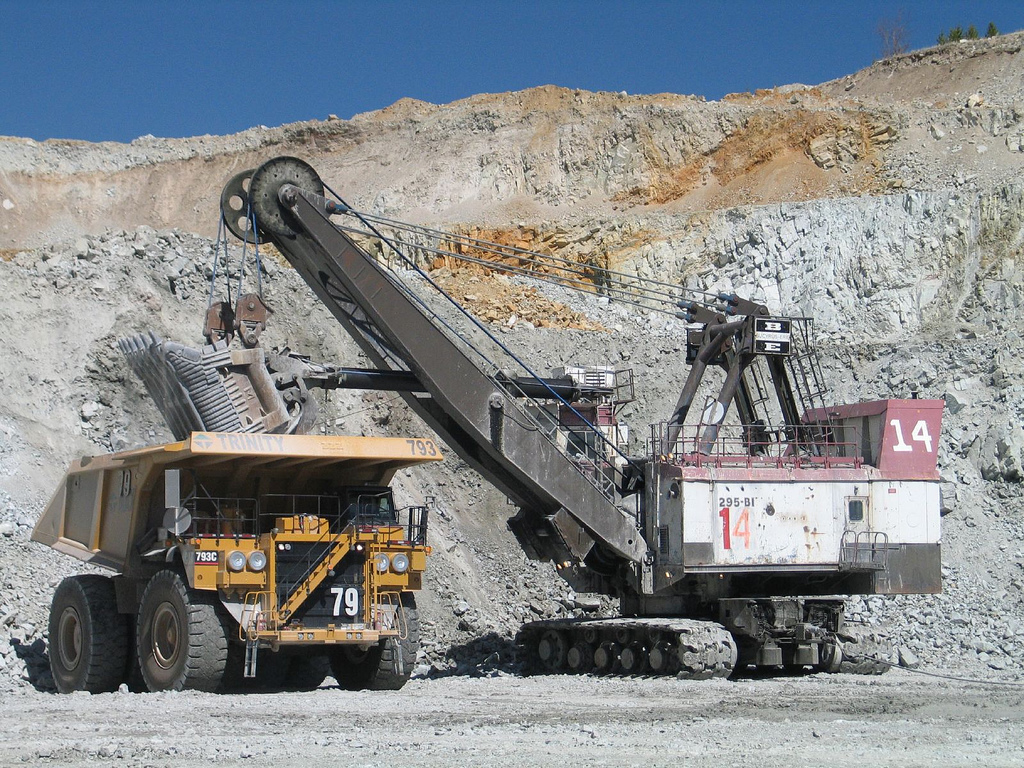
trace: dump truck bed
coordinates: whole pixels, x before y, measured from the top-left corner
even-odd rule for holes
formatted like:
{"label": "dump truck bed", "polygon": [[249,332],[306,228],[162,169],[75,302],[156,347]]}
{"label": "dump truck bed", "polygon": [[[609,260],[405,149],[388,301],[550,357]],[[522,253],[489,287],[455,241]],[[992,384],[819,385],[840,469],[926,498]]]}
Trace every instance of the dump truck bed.
{"label": "dump truck bed", "polygon": [[432,439],[194,432],[187,440],[77,460],[72,464],[33,531],[31,539],[82,560],[117,571],[123,571],[131,549],[147,531],[142,516],[163,501],[151,498],[164,469],[204,470],[240,479],[257,474],[300,485],[344,474],[350,484],[387,485],[397,470],[425,462],[440,461],[443,454]]}

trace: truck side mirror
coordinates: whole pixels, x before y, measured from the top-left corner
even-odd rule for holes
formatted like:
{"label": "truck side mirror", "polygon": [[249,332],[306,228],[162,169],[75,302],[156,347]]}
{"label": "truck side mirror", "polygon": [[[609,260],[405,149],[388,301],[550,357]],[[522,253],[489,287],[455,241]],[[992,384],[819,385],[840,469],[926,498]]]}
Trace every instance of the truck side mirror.
{"label": "truck side mirror", "polygon": [[165,511],[162,522],[162,526],[168,534],[181,535],[191,526],[192,517],[189,511],[181,506],[180,489],[180,469],[169,469],[164,471]]}

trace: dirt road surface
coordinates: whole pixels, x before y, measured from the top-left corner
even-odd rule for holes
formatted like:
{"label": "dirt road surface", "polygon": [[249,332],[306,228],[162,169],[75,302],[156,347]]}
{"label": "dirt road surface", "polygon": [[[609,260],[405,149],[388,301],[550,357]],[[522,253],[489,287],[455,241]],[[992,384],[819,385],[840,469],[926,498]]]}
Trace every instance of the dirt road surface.
{"label": "dirt road surface", "polygon": [[310,693],[236,695],[123,693],[61,696],[28,690],[15,692],[0,706],[0,765],[123,766],[277,765],[414,766],[795,766],[1018,766],[1024,764],[1024,688],[946,681],[897,670],[881,677],[825,676],[727,681],[680,681],[673,679],[609,679],[560,676],[541,678],[499,677],[414,680],[399,692],[351,693],[328,685]]}

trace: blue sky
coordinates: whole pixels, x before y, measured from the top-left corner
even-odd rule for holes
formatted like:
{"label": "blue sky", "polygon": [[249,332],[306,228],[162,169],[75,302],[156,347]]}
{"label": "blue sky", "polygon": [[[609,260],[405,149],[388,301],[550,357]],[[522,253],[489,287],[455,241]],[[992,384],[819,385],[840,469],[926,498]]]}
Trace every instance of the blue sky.
{"label": "blue sky", "polygon": [[505,2],[394,1],[368,2],[238,2],[129,2],[0,0],[0,134],[26,137],[126,141],[145,134],[169,137],[232,133],[256,125],[275,125],[336,114],[342,118],[386,106],[405,96],[442,104],[480,92],[499,92],[549,84],[592,90],[701,94],[713,100],[727,93],[798,82],[812,84],[854,72],[881,56],[878,23],[901,12],[910,48],[933,45],[940,30],[973,23],[983,35],[990,20],[1004,33],[1024,29],[1023,0],[792,2],[735,0],[731,2],[626,2],[561,0]]}

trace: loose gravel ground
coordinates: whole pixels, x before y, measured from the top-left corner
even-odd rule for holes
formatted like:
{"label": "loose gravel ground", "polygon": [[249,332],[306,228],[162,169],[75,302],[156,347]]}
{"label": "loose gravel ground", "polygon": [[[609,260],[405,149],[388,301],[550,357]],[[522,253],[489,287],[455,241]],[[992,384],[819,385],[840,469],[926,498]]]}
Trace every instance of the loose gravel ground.
{"label": "loose gravel ground", "polygon": [[207,694],[77,694],[65,697],[22,689],[7,697],[0,712],[0,765],[133,766],[283,765],[292,763],[363,766],[687,766],[910,766],[1017,766],[1024,763],[1024,687],[983,685],[930,678],[899,670],[880,677],[833,676],[717,681],[500,676],[489,678],[454,677],[413,681],[399,692],[353,693],[326,686],[311,693],[222,696]]}

